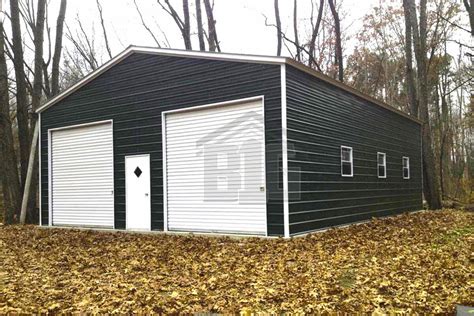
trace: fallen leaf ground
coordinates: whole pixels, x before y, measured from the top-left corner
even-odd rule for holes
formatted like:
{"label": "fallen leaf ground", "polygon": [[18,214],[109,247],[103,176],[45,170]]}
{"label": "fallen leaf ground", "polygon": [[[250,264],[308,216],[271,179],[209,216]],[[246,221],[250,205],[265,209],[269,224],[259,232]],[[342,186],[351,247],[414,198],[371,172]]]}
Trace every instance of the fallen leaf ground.
{"label": "fallen leaf ground", "polygon": [[207,237],[186,235],[138,234],[84,231],[67,229],[44,229],[32,226],[22,227],[0,227],[0,312],[16,311],[21,312],[161,312],[165,313],[214,312],[317,312],[330,311],[353,312],[407,312],[434,313],[453,312],[456,304],[474,305],[474,271],[473,267],[474,213],[446,210],[434,212],[423,212],[370,221],[364,224],[335,229],[289,240],[275,239]]}

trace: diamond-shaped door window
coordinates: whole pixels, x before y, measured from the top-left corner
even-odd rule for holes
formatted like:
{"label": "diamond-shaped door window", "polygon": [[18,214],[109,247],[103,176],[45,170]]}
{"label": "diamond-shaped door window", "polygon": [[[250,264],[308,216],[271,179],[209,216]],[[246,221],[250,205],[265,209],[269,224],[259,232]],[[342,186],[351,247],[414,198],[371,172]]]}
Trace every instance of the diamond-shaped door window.
{"label": "diamond-shaped door window", "polygon": [[136,167],[135,171],[134,169],[134,174],[138,177],[136,178],[140,177],[140,176],[142,173],[141,169],[139,167]]}

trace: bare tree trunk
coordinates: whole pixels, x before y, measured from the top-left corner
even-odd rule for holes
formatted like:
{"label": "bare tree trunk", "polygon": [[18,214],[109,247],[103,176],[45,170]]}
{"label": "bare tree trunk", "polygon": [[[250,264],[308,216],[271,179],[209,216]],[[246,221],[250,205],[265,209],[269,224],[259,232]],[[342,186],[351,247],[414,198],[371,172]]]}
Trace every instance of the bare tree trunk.
{"label": "bare tree trunk", "polygon": [[277,36],[277,56],[281,56],[282,44],[282,38],[281,34],[282,34],[281,28],[281,24],[279,8],[279,0],[274,0],[274,7],[276,24]]}
{"label": "bare tree trunk", "polygon": [[63,30],[66,11],[67,4],[67,0],[61,0],[60,8],[57,20],[56,27],[55,46],[53,58],[52,62],[51,85],[51,92],[52,96],[58,95],[59,91],[59,66],[61,57],[62,47]]}
{"label": "bare tree trunk", "polygon": [[415,49],[415,53],[418,69],[417,68],[419,91],[419,117],[423,124],[422,138],[423,142],[423,158],[424,188],[424,194],[430,208],[435,209],[441,208],[441,203],[439,187],[439,181],[435,166],[435,162],[432,144],[430,121],[428,107],[428,86],[426,56],[426,37],[427,31],[426,0],[420,0],[420,26],[419,30],[416,14],[416,8],[414,0],[406,0],[408,6],[410,22],[412,30]]}
{"label": "bare tree trunk", "polygon": [[469,16],[471,31],[471,35],[474,36],[474,0],[463,0],[464,5]]}
{"label": "bare tree trunk", "polygon": [[102,7],[99,1],[100,0],[96,0],[97,10],[98,8],[100,20],[104,38],[106,49],[108,53],[109,58],[112,59],[113,56],[112,55],[108,39],[104,21],[103,16],[103,12]]}
{"label": "bare tree trunk", "polygon": [[[454,182],[448,180],[452,177],[450,173],[451,157],[449,153],[451,150],[451,146],[453,139],[453,135],[451,126],[452,118],[447,99],[448,79],[448,71],[444,70],[439,75],[439,94],[441,101],[441,113],[439,131],[440,129],[440,149],[439,166],[441,198],[448,195],[450,192],[450,184]],[[447,47],[445,41],[444,48],[444,53],[447,57]],[[462,108],[462,104],[460,104],[460,108]]]}
{"label": "bare tree trunk", "polygon": [[440,124],[440,150],[439,165],[440,183],[441,197],[445,196],[446,183],[445,182],[446,175],[445,173],[447,165],[448,159],[447,154],[449,151],[447,144],[447,140],[450,134],[449,130],[448,111],[448,106],[445,95],[440,90],[441,98],[441,110],[442,112]]}
{"label": "bare tree trunk", "polygon": [[[30,137],[28,119],[28,100],[24,64],[23,50],[22,45],[23,46],[20,19],[20,12],[18,0],[11,0],[10,4],[12,35],[13,65],[14,63],[16,86],[16,91],[18,134],[20,149],[20,168],[21,180],[20,182],[23,188],[26,177],[29,152],[29,145]],[[19,212],[19,208],[15,211]]]}
{"label": "bare tree trunk", "polygon": [[[10,196],[10,192],[9,183],[6,177],[5,170],[6,167],[3,165],[0,166],[0,171],[2,191],[3,201],[2,199],[3,207],[3,222],[6,226],[13,223],[13,218],[14,209],[11,202]],[[2,144],[0,142],[0,158],[4,155],[3,152]]]}
{"label": "bare tree trunk", "polygon": [[184,23],[183,27],[184,31],[183,38],[184,38],[185,46],[187,50],[192,50],[191,38],[190,29],[190,20],[189,7],[188,0],[183,0],[183,7]]}
{"label": "bare tree trunk", "polygon": [[335,42],[336,48],[335,54],[336,58],[336,62],[338,66],[338,77],[339,81],[343,82],[344,78],[343,77],[343,64],[342,47],[341,36],[340,23],[340,19],[335,7],[334,2],[334,0],[328,0],[329,5],[333,16],[335,29],[336,43]]}
{"label": "bare tree trunk", "polygon": [[46,13],[45,23],[45,27],[48,45],[47,49],[48,51],[48,58],[46,61],[43,55],[42,64],[43,85],[43,89],[45,94],[48,99],[51,97],[51,86],[49,74],[49,66],[51,62],[52,56],[52,48],[51,37],[50,28],[48,24],[48,14]]}
{"label": "bare tree trunk", "polygon": [[203,0],[204,2],[207,17],[208,23],[208,34],[209,50],[212,51],[216,51],[221,52],[220,46],[217,35],[216,28],[216,21],[214,17],[213,10],[213,5],[211,5],[210,0]]}
{"label": "bare tree trunk", "polygon": [[315,59],[314,53],[315,49],[316,41],[319,30],[321,23],[323,13],[324,5],[324,1],[326,0],[320,0],[320,1],[316,23],[312,32],[311,40],[309,44],[309,53],[310,57],[309,62],[309,66],[311,67],[313,66],[313,62]]}
{"label": "bare tree trunk", "polygon": [[201,0],[196,0],[195,3],[196,7],[196,11],[197,27],[198,31],[199,47],[201,51],[205,51],[204,33],[203,28],[202,20],[201,5]]}
{"label": "bare tree trunk", "polygon": [[293,20],[294,34],[295,40],[296,54],[295,59],[300,62],[301,62],[301,50],[299,42],[298,29],[297,9],[297,0],[294,0],[294,5]]}
{"label": "bare tree trunk", "polygon": [[[34,72],[32,100],[32,111],[35,112],[39,107],[41,101],[43,88],[43,52],[44,28],[46,9],[46,0],[38,0],[36,23],[34,30],[34,45],[35,49],[34,60]],[[23,204],[21,210],[21,212],[25,214],[20,214],[20,221],[24,224],[26,217],[26,210],[28,214],[28,223],[37,222],[36,205],[36,195],[38,179],[37,166],[34,162],[36,161],[36,151],[30,152],[27,173],[25,181],[23,196]],[[32,129],[30,133],[33,136],[29,143],[32,144],[31,148],[36,148],[36,143],[37,141],[34,134],[34,130],[36,128],[36,117],[34,114],[31,119],[31,123]]]}
{"label": "bare tree trunk", "polygon": [[[34,74],[33,85],[32,106],[32,110],[35,111],[39,107],[41,100],[43,83],[42,79],[43,71],[42,67],[43,65],[43,50],[44,32],[44,28],[46,5],[46,0],[38,0],[38,4],[37,13],[36,23],[34,31],[34,45],[35,49],[34,60]],[[32,124],[32,128],[34,128],[34,124]]]}
{"label": "bare tree trunk", "polygon": [[[4,36],[0,36],[0,161],[0,169],[2,176],[2,188],[4,199],[4,223],[9,224],[13,223],[15,214],[20,207],[21,190],[16,157],[14,147],[13,130],[10,115],[8,77],[8,72],[5,54],[5,49]],[[0,19],[0,33],[4,34],[3,22]]]}
{"label": "bare tree trunk", "polygon": [[49,64],[47,63],[43,60],[42,66],[43,70],[43,82],[44,82],[43,86],[46,96],[48,99],[52,97],[51,87],[49,77],[49,69],[48,71]]}
{"label": "bare tree trunk", "polygon": [[418,102],[416,94],[416,89],[413,68],[413,58],[412,49],[413,45],[412,40],[412,27],[410,21],[409,14],[409,10],[407,0],[404,0],[403,2],[405,18],[405,47],[406,69],[406,79],[408,99],[410,106],[410,111],[412,116],[418,117]]}
{"label": "bare tree trunk", "polygon": [[192,50],[191,36],[190,31],[190,26],[189,7],[188,0],[183,0],[183,6],[184,22],[181,18],[175,9],[168,0],[164,0],[166,6],[160,1],[162,0],[157,0],[158,4],[173,18],[180,31],[182,35],[186,50]]}

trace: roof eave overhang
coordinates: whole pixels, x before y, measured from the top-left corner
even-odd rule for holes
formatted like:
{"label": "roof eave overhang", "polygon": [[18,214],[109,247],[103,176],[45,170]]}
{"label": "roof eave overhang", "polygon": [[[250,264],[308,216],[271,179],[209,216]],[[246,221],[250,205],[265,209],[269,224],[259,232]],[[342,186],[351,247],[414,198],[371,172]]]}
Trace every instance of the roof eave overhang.
{"label": "roof eave overhang", "polygon": [[421,125],[422,121],[410,115],[395,108],[384,102],[379,100],[353,88],[348,85],[341,82],[321,73],[309,67],[290,58],[286,58],[286,64],[290,65],[319,79],[326,82],[338,87],[344,90],[361,98],[377,105],[402,116],[411,120]]}

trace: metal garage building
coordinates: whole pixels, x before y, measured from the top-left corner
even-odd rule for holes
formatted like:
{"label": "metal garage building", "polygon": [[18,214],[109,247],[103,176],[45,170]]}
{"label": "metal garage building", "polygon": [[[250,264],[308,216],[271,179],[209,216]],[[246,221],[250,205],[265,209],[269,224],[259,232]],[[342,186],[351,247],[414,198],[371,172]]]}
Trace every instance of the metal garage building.
{"label": "metal garage building", "polygon": [[40,126],[40,167],[41,225],[95,227],[120,229],[231,233],[270,236],[291,236],[329,227],[422,208],[421,126],[419,121],[380,102],[288,58],[214,53],[149,48],[132,46],[72,87],[51,100],[38,110]]}

